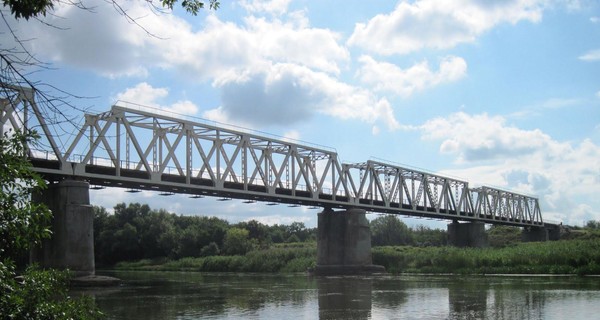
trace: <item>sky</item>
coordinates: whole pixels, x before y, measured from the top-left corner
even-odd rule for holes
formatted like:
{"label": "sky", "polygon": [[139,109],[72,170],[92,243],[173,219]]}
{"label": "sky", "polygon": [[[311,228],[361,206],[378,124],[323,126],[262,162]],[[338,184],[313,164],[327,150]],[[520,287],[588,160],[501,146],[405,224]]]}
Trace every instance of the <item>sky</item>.
{"label": "sky", "polygon": [[[472,0],[362,1],[256,0],[222,1],[218,11],[204,10],[194,17],[181,9],[159,12],[149,7],[145,1],[129,1],[121,3],[132,20],[118,14],[112,5],[100,0],[82,0],[89,10],[61,4],[40,21],[7,20],[32,54],[52,67],[31,73],[32,78],[86,98],[74,103],[101,113],[120,100],[335,148],[341,161],[351,163],[375,159],[463,179],[472,186],[487,185],[538,197],[544,220],[582,226],[587,220],[600,220],[600,2],[589,0]],[[120,202],[141,202],[179,214],[216,216],[234,222],[255,219],[266,224],[300,222],[316,227],[317,210],[248,204],[236,200],[221,202],[214,199],[190,199],[183,195],[160,197],[150,191],[134,194],[111,188],[91,192],[91,203],[109,208]],[[0,26],[0,39],[6,48],[12,44],[6,25]],[[442,227],[447,223],[403,218],[409,225],[426,224]]]}

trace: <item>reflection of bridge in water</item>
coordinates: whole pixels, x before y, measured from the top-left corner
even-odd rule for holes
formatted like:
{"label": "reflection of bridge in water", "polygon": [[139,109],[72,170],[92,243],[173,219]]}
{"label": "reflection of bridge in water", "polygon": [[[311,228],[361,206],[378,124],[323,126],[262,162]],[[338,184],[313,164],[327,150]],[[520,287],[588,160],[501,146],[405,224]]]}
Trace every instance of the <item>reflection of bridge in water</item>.
{"label": "reflection of bridge in water", "polygon": [[286,203],[295,206],[315,206],[330,209],[357,210],[454,220],[458,242],[471,242],[459,235],[472,232],[457,221],[500,224],[539,229],[545,227],[537,198],[484,186],[473,188],[465,181],[372,160],[353,164],[341,163],[335,151],[249,132],[181,119],[144,109],[113,106],[109,111],[98,114],[86,114],[84,122],[67,141],[53,134],[52,125],[47,123],[44,112],[37,104],[35,94],[31,89],[14,88],[2,90],[0,131],[10,127],[36,128],[41,133],[43,149],[30,147],[29,156],[34,168],[49,181],[74,180],[89,182],[94,188],[119,187],[134,190],[154,190],[166,195],[178,193],[189,194],[193,197],[211,196],[242,199],[246,202]]}

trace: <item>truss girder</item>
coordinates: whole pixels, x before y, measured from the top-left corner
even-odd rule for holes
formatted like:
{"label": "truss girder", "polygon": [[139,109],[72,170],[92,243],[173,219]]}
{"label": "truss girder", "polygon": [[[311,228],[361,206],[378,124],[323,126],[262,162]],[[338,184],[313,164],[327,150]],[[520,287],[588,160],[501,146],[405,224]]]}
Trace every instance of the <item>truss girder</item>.
{"label": "truss girder", "polygon": [[[44,157],[48,159],[53,159],[62,165],[66,165],[66,160],[63,156],[58,144],[50,130],[43,113],[35,98],[36,94],[33,89],[8,85],[4,84],[0,84],[0,135],[4,135],[8,129],[17,130],[26,130],[33,129],[38,130],[42,138],[39,143],[46,147]],[[33,150],[27,146],[30,156],[40,156],[33,154]]]}
{"label": "truss girder", "polygon": [[425,215],[429,213],[450,218],[477,220],[519,225],[543,225],[538,199],[531,197],[488,187],[469,188],[468,182],[375,161],[369,161],[362,163],[344,165],[350,191],[358,198],[360,202],[390,208],[398,208]]}
{"label": "truss girder", "polygon": [[[256,134],[118,106],[99,114],[85,114],[85,121],[72,140],[64,145],[64,153],[58,146],[33,98],[33,92],[14,90],[14,95],[6,98],[0,97],[0,124],[2,129],[28,125],[22,118],[32,119],[41,127],[53,155],[43,160],[56,162],[57,166],[41,165],[35,169],[49,177],[76,176],[97,184],[184,193],[232,197],[245,199],[338,208],[362,208],[369,211],[468,221],[480,221],[521,226],[543,225],[538,199],[488,187],[470,189],[467,182],[372,160],[355,164],[340,163],[336,151],[261,136]],[[40,160],[35,153],[30,153],[33,160]]]}
{"label": "truss girder", "polygon": [[472,197],[475,201],[474,210],[475,214],[481,217],[491,217],[495,220],[537,224],[543,225],[543,221],[538,199],[532,197],[514,193],[507,191],[489,187],[483,186],[470,190]]}
{"label": "truss girder", "polygon": [[[86,115],[86,121],[66,153],[75,164],[77,174],[85,175],[89,170],[85,166],[106,166],[116,168],[115,175],[121,175],[124,169],[132,168],[139,173],[144,173],[153,183],[160,183],[166,175],[175,180],[182,176],[188,184],[197,179],[217,189],[224,188],[229,182],[244,190],[262,188],[268,193],[286,190],[293,194],[300,192],[309,193],[309,198],[318,199],[320,194],[329,194],[327,187],[335,188],[336,194],[346,196],[346,183],[334,180],[342,175],[341,167],[337,161],[337,154],[332,151],[308,147],[276,139],[271,139],[248,133],[163,116],[113,105],[112,111],[96,115]],[[73,155],[83,149],[78,158]],[[331,187],[327,184],[331,176]]]}
{"label": "truss girder", "polygon": [[[472,206],[467,182],[436,175],[370,160],[364,163],[345,164],[351,190],[358,198],[371,204],[380,203],[390,207],[405,208],[415,211],[425,211],[460,216],[472,216]],[[357,176],[359,180],[358,184],[354,181]],[[352,172],[359,171],[358,175]]]}

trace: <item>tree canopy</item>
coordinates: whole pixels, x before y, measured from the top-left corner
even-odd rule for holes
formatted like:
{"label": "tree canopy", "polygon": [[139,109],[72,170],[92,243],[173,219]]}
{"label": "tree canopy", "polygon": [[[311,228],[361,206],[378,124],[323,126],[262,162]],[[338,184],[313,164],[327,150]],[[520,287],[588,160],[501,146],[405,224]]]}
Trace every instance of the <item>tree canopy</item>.
{"label": "tree canopy", "polygon": [[406,245],[412,243],[411,235],[406,224],[399,219],[396,215],[383,215],[371,221],[370,225],[372,237],[372,243],[374,246],[393,245]]}

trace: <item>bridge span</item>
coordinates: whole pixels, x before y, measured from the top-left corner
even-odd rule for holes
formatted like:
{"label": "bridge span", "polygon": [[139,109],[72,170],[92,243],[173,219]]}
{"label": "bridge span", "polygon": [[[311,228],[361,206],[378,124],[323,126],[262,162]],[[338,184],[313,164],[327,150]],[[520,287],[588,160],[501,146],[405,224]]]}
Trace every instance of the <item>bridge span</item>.
{"label": "bridge span", "polygon": [[42,135],[40,144],[28,146],[30,160],[36,171],[51,183],[67,179],[88,182],[94,188],[119,187],[134,190],[152,190],[165,194],[183,193],[196,197],[209,196],[242,199],[246,202],[286,203],[295,206],[315,206],[324,208],[324,213],[335,209],[385,213],[477,223],[500,224],[529,228],[541,228],[545,226],[537,198],[488,186],[470,187],[469,182],[379,161],[369,160],[359,163],[342,163],[334,150],[231,127],[177,117],[159,110],[116,104],[106,112],[83,115],[83,123],[76,127],[72,136],[62,136],[55,134],[44,110],[38,105],[35,92],[31,89],[16,87],[3,89],[0,98],[0,134],[10,128],[35,129]]}
{"label": "bridge span", "polygon": [[370,160],[360,163],[341,163],[335,151],[267,136],[173,117],[168,115],[115,105],[109,111],[98,114],[85,114],[83,123],[77,130],[76,136],[67,141],[59,141],[49,128],[42,111],[35,102],[32,92],[21,89],[14,98],[2,100],[1,124],[3,129],[7,126],[35,128],[42,133],[45,150],[31,145],[29,155],[35,169],[51,182],[73,177],[87,181],[95,187],[120,187],[135,190],[153,190],[164,193],[181,193],[199,196],[209,196],[298,205],[345,209],[358,208],[373,212],[464,221],[476,221],[525,227],[544,225],[538,199],[530,196],[486,186],[471,188],[468,182],[383,162]]}

